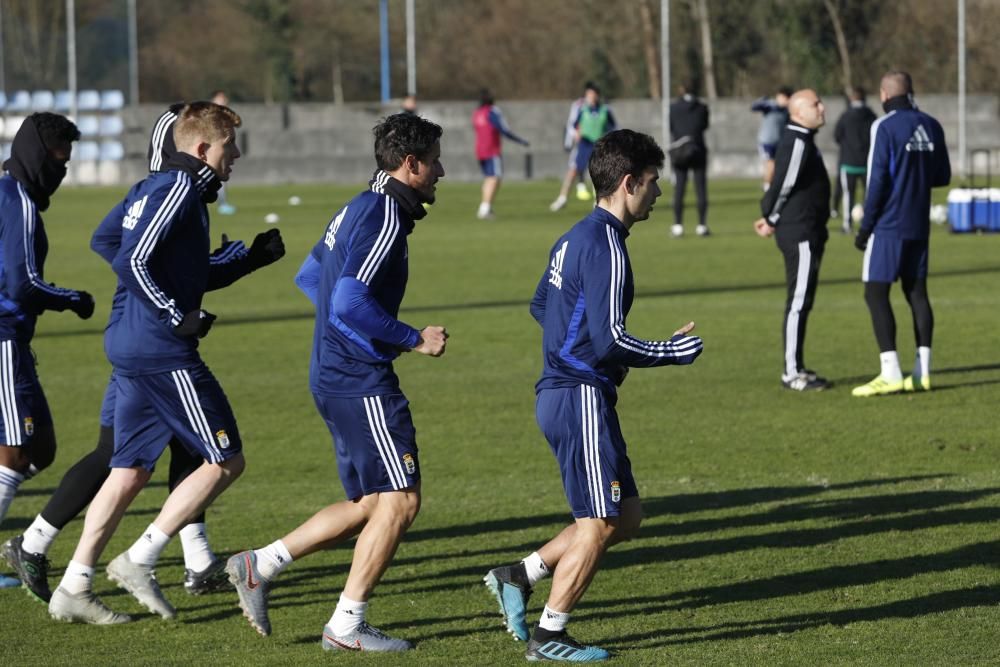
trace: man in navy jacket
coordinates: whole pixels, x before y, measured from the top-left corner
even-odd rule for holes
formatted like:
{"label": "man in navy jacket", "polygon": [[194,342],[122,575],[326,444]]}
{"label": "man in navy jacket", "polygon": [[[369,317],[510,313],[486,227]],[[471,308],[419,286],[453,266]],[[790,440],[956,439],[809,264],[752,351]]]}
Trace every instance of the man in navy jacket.
{"label": "man in navy jacket", "polygon": [[[872,124],[864,218],[854,244],[864,252],[862,273],[865,295],[880,353],[880,374],[868,383],[857,387],[851,392],[856,397],[866,397],[908,391],[926,391],[931,389],[930,362],[934,320],[927,289],[930,224],[929,217],[931,188],[948,185],[951,175],[950,163],[942,127],[936,119],[916,108],[911,77],[905,72],[892,71],[882,77],[880,95],[886,115]],[[897,279],[901,280],[902,288],[911,309],[917,349],[912,374],[904,379],[896,350],[896,324],[889,297],[890,287]]]}

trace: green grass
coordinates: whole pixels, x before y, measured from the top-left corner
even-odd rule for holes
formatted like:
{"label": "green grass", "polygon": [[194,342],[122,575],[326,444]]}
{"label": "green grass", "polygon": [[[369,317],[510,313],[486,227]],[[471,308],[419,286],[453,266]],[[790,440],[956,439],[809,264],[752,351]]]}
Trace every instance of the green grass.
{"label": "green grass", "polygon": [[[784,268],[775,244],[751,233],[760,191],[751,182],[711,182],[711,238],[668,239],[669,186],[651,220],[637,225],[628,241],[638,287],[629,330],[643,337],[663,336],[693,318],[706,349],[694,367],[634,370],[620,395],[619,410],[647,516],[640,539],[614,548],[572,619],[576,636],[620,652],[615,662],[628,665],[993,664],[1000,660],[997,559],[1000,480],[996,411],[1000,392],[1000,351],[996,350],[1000,237],[953,236],[934,228],[930,287],[936,318],[934,393],[863,400],[851,398],[849,388],[878,374],[878,357],[860,282],[860,254],[837,232],[829,240],[808,336],[807,361],[837,384],[828,392],[798,396],[779,387]],[[311,556],[284,572],[272,594],[273,636],[263,640],[250,630],[230,593],[191,599],[183,593],[180,544],[167,547],[158,575],[179,613],[174,623],[143,615],[137,623],[108,629],[55,623],[21,591],[0,591],[0,664],[262,664],[483,665],[523,663],[523,648],[507,636],[480,579],[488,568],[524,557],[569,520],[555,463],[533,420],[533,387],[540,367],[540,332],[526,309],[553,240],[587,209],[577,201],[559,215],[547,212],[555,183],[505,184],[492,224],[474,220],[478,187],[444,182],[437,203],[410,239],[410,284],[401,317],[415,326],[442,324],[452,333],[447,354],[438,360],[409,354],[396,364],[418,428],[425,495],[421,513],[371,602],[371,622],[420,646],[406,656],[326,655],[319,648],[319,632],[332,611],[350,563],[350,545]],[[248,471],[208,512],[212,547],[224,554],[274,541],[341,493],[327,432],[307,391],[307,366],[312,326],[309,304],[291,279],[330,217],[356,186],[232,188],[239,214],[213,220],[213,237],[253,238],[267,212],[278,211],[289,255],[279,263],[207,298],[206,307],[220,317],[201,350],[231,399],[245,443]],[[90,322],[54,312],[41,318],[34,346],[59,435],[60,452],[52,469],[23,487],[1,532],[5,538],[24,528],[41,508],[66,468],[96,443],[98,408],[108,372],[100,335],[115,280],[87,246],[89,235],[121,189],[60,191],[46,219],[51,245],[46,278],[95,293],[99,310]],[[116,533],[103,561],[126,549],[166,497],[164,464]],[[895,288],[901,362],[908,368],[914,353],[908,309]],[[58,575],[72,553],[82,524],[69,525],[50,553]],[[140,606],[101,577],[97,590],[114,609],[138,614]],[[544,582],[531,603],[538,613],[549,588]],[[285,203],[292,193],[304,199],[295,209]]]}

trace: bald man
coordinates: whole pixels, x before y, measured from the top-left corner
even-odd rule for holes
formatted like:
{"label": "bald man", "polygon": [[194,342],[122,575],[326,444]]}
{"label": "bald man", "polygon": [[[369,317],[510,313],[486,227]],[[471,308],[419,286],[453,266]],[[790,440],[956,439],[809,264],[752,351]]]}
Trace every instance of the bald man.
{"label": "bald man", "polygon": [[787,389],[800,392],[822,390],[831,384],[815,372],[806,368],[803,358],[807,318],[813,304],[821,261],[828,235],[826,226],[829,217],[830,186],[823,160],[814,142],[814,134],[825,122],[825,108],[817,93],[810,89],[803,89],[793,94],[789,102],[789,121],[776,148],[774,177],[761,202],[762,217],[754,223],[755,233],[764,238],[774,235],[784,258],[788,288],[783,326],[784,362],[781,384]]}
{"label": "bald man", "polygon": [[[913,101],[913,86],[910,74],[893,70],[882,77],[880,95],[886,115],[875,122],[871,130],[871,146],[868,158],[868,181],[863,220],[854,244],[864,253],[862,273],[865,295],[880,353],[880,374],[870,382],[852,389],[852,396],[869,397],[900,392],[930,390],[930,358],[934,319],[927,291],[931,189],[950,183],[950,163],[942,127],[938,121],[917,109]],[[896,348],[896,325],[889,296],[891,286],[899,278],[903,291],[912,312],[917,349],[912,374],[903,379]]]}

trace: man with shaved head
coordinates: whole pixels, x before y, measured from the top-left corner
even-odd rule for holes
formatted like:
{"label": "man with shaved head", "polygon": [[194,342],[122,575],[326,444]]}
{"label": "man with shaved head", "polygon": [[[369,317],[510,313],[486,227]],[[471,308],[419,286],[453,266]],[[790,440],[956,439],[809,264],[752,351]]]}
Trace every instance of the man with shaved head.
{"label": "man with shaved head", "polygon": [[[926,285],[930,231],[929,214],[932,187],[946,186],[950,181],[951,170],[944,134],[939,121],[917,109],[913,99],[913,87],[910,75],[900,71],[892,71],[882,76],[880,95],[886,115],[875,122],[871,130],[871,146],[868,158],[868,179],[864,218],[855,241],[856,247],[864,252],[862,278],[865,284],[865,295],[880,353],[880,374],[870,382],[855,388],[851,393],[859,398],[893,393],[930,390],[930,355],[934,321]],[[903,379],[896,348],[896,325],[889,297],[890,287],[898,278],[911,309],[917,350],[912,375]]]}
{"label": "man with shaved head", "polygon": [[795,391],[813,391],[828,388],[829,382],[805,366],[803,359],[807,318],[813,304],[820,265],[828,235],[826,225],[829,217],[830,185],[822,157],[814,142],[814,134],[825,122],[825,108],[817,93],[810,89],[803,89],[793,94],[789,102],[790,119],[776,148],[774,177],[761,202],[762,217],[754,223],[755,232],[762,237],[774,236],[784,257],[788,290],[783,324],[784,364],[781,382],[785,388]]}

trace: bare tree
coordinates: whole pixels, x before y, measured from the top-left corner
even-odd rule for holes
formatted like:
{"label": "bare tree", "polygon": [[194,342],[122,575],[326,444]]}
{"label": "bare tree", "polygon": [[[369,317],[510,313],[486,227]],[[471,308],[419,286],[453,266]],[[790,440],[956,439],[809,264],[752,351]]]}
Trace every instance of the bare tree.
{"label": "bare tree", "polygon": [[716,100],[718,96],[714,72],[710,22],[707,4],[707,0],[694,0],[692,8],[700,27],[702,54],[702,65],[703,77],[707,98],[711,101]]}
{"label": "bare tree", "polygon": [[849,94],[851,86],[853,85],[851,68],[850,55],[837,7],[833,0],[823,0],[831,19],[835,34],[837,45],[842,67],[842,80],[845,94]]}
{"label": "bare tree", "polygon": [[653,15],[651,7],[651,0],[641,0],[638,4],[641,22],[644,51],[649,82],[649,92],[652,99],[661,99],[663,93],[669,96],[669,91],[661,91],[661,80],[657,47],[657,37],[653,29]]}

